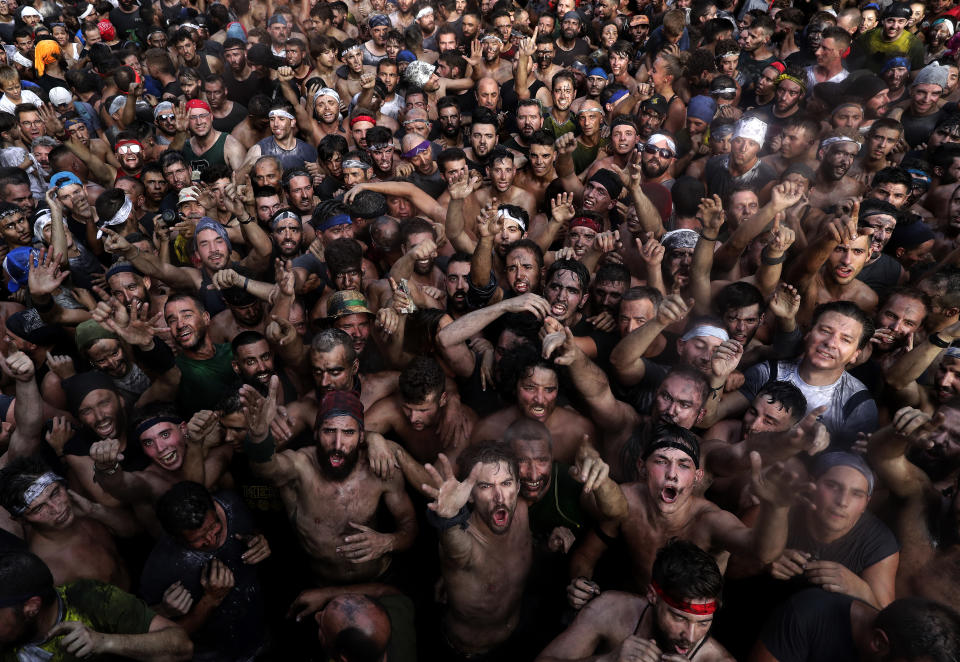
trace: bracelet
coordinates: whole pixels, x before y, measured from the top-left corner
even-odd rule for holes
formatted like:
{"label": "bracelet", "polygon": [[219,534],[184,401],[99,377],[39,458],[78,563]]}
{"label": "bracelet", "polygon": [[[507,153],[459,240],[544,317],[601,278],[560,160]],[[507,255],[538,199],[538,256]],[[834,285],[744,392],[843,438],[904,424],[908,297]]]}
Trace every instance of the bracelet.
{"label": "bracelet", "polygon": [[468,505],[464,505],[457,514],[450,518],[443,518],[436,514],[433,510],[428,508],[426,512],[426,519],[429,524],[440,531],[445,531],[459,525],[461,529],[465,529],[469,526],[467,522],[471,516],[472,512]]}
{"label": "bracelet", "polygon": [[142,251],[141,250],[139,246],[134,246],[132,247],[136,248],[137,252],[135,256],[131,258],[127,258],[127,262],[131,262],[139,257],[140,257]]}
{"label": "bracelet", "polygon": [[772,258],[768,257],[766,248],[765,247],[761,254],[761,260],[762,264],[769,266],[774,266],[782,263],[786,261],[787,257],[786,253],[777,258]]}
{"label": "bracelet", "polygon": [[940,337],[938,333],[934,333],[929,336],[928,339],[931,344],[937,347],[945,349],[949,347],[952,343],[951,341],[947,341]]}
{"label": "bracelet", "polygon": [[702,233],[701,232],[700,237],[700,238],[705,239],[704,240],[712,242],[716,242],[718,239],[718,235],[713,237],[709,237]]}
{"label": "bracelet", "polygon": [[247,287],[249,282],[249,277],[245,277],[244,282],[242,287],[244,291],[247,291]]}
{"label": "bracelet", "polygon": [[120,463],[118,460],[114,465],[114,466],[108,469],[103,469],[95,464],[94,467],[96,473],[101,473],[108,476],[113,476],[119,471],[120,467]]}
{"label": "bracelet", "polygon": [[245,220],[241,219],[238,216],[238,222],[243,225],[251,223],[254,219],[250,215],[246,215]]}

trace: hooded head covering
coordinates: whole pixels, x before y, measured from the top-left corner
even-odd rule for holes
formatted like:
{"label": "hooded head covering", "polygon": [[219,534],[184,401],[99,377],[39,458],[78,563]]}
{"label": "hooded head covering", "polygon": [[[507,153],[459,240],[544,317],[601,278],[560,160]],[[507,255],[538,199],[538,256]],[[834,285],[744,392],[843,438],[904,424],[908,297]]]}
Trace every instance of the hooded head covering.
{"label": "hooded head covering", "polygon": [[45,39],[36,43],[34,54],[35,64],[35,68],[39,76],[43,76],[46,65],[55,63],[61,55],[61,49],[59,43],[51,39]]}
{"label": "hooded head covering", "polygon": [[930,84],[939,86],[944,89],[947,85],[948,77],[948,67],[940,65],[936,62],[931,62],[917,73],[916,77],[910,87],[914,87],[921,84]]}
{"label": "hooded head covering", "polygon": [[223,238],[227,246],[228,254],[232,249],[232,245],[227,233],[226,228],[218,221],[209,217],[202,217],[200,221],[197,223],[194,235],[194,248],[196,251],[197,243],[197,239],[201,231],[210,229],[214,231]]}

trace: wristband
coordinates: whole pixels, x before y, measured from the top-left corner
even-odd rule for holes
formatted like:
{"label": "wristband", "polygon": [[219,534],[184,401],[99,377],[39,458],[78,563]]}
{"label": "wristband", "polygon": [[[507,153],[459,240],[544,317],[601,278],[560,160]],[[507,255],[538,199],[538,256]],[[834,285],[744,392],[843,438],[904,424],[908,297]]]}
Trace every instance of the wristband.
{"label": "wristband", "polygon": [[248,224],[252,222],[253,222],[253,220],[252,216],[248,215],[246,217],[245,215],[245,220],[243,219],[238,218],[239,223],[242,224]]}
{"label": "wristband", "polygon": [[709,237],[702,233],[701,232],[700,237],[700,238],[705,239],[704,240],[712,242],[716,242],[718,239],[718,235],[713,237]]}
{"label": "wristband", "polygon": [[95,472],[100,473],[109,476],[113,476],[119,471],[120,467],[120,463],[118,460],[111,468],[107,469],[101,469],[98,465],[94,464]]}
{"label": "wristband", "polygon": [[786,261],[787,257],[786,253],[777,258],[772,258],[768,257],[766,248],[765,247],[761,254],[761,262],[765,265],[770,266],[774,266],[782,263]]}
{"label": "wristband", "polygon": [[243,290],[246,291],[247,291],[247,287],[249,282],[249,277],[245,277],[243,285]]}
{"label": "wristband", "polygon": [[461,529],[465,529],[469,526],[467,522],[471,516],[472,512],[468,505],[464,505],[457,514],[450,518],[443,518],[436,514],[433,510],[428,508],[426,512],[426,519],[428,523],[439,531],[445,531],[459,525]]}
{"label": "wristband", "polygon": [[938,333],[934,333],[929,336],[928,339],[931,344],[937,347],[945,349],[951,346],[951,341],[947,341],[940,337]]}
{"label": "wristband", "polygon": [[268,431],[266,438],[260,442],[254,442],[248,435],[244,441],[244,448],[249,462],[264,463],[269,462],[273,457],[276,449],[274,440],[271,433]]}

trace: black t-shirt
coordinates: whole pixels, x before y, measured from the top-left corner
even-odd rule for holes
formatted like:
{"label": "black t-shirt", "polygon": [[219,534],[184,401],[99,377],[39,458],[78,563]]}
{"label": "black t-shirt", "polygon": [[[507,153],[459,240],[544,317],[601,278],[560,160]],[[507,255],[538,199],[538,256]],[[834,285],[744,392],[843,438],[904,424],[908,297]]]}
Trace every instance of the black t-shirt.
{"label": "black t-shirt", "polygon": [[554,63],[560,66],[566,67],[571,65],[577,56],[585,55],[589,55],[592,51],[588,43],[582,38],[577,38],[572,49],[568,51],[561,49],[558,41],[555,46],[556,52],[554,59]]}
{"label": "black t-shirt", "polygon": [[589,337],[595,342],[597,349],[597,355],[594,362],[602,367],[607,365],[609,360],[609,356],[619,340],[617,335],[611,332],[599,331],[583,317],[578,323],[571,327],[571,331],[575,337]]}
{"label": "black t-shirt", "polygon": [[228,66],[224,74],[224,78],[227,90],[227,98],[236,103],[247,103],[251,97],[261,92],[261,79],[258,73],[251,73],[245,80],[238,80],[233,76],[232,72]]}
{"label": "black t-shirt", "polygon": [[850,662],[860,659],[853,638],[850,613],[853,600],[851,596],[828,592],[817,588],[803,591],[775,611],[765,627],[760,639],[768,651],[780,662]]}
{"label": "black t-shirt", "polygon": [[257,566],[244,563],[241,556],[247,549],[247,543],[235,536],[249,536],[256,533],[251,518],[239,496],[231,492],[220,492],[214,495],[215,501],[223,507],[227,522],[227,534],[224,544],[212,553],[184,547],[169,537],[165,537],[158,542],[148,559],[141,580],[140,595],[149,604],[160,604],[165,589],[179,581],[190,591],[195,601],[200,599],[204,592],[200,581],[202,571],[214,557],[229,567],[234,576],[235,586],[212,613],[202,628],[192,635],[199,659],[208,659],[205,655],[218,653],[209,659],[232,660],[250,658],[264,642],[264,611],[261,587],[257,575]]}
{"label": "black t-shirt", "polygon": [[126,41],[130,36],[132,32],[139,32],[145,27],[138,7],[131,13],[124,12],[118,7],[110,11],[110,20],[116,28],[117,35],[122,41]]}
{"label": "black t-shirt", "polygon": [[791,518],[787,544],[787,549],[794,549],[811,553],[818,559],[839,563],[858,575],[867,568],[899,551],[899,545],[895,537],[888,527],[869,511],[865,511],[858,521],[848,533],[832,543],[822,543],[815,540],[810,536],[805,521],[805,513],[803,509],[794,509]]}
{"label": "black t-shirt", "polygon": [[248,114],[246,107],[234,101],[232,110],[226,117],[220,118],[214,118],[213,122],[213,126],[216,130],[227,133],[231,133],[234,128],[245,119]]}

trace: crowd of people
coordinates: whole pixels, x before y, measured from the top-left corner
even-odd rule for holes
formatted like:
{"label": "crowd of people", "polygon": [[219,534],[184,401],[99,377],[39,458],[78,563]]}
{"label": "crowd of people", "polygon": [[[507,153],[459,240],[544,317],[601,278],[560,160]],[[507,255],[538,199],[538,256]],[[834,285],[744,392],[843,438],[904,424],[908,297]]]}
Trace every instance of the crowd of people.
{"label": "crowd of people", "polygon": [[953,0],[854,2],[850,0],[395,0],[96,0],[0,0],[0,370],[0,662],[143,661],[538,662],[593,660],[656,662],[957,662],[960,658],[960,8]]}

